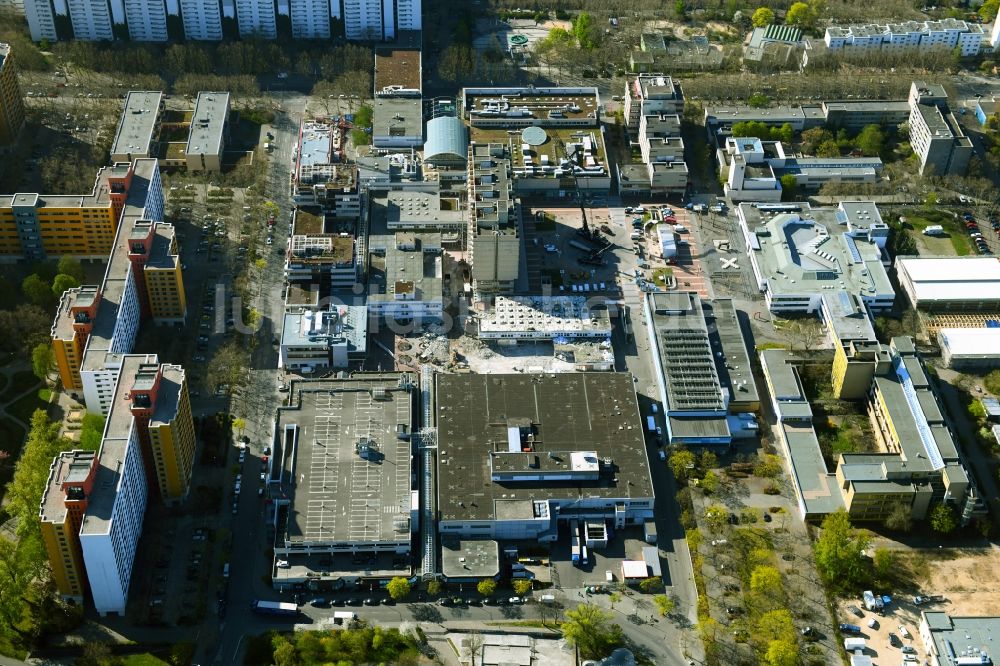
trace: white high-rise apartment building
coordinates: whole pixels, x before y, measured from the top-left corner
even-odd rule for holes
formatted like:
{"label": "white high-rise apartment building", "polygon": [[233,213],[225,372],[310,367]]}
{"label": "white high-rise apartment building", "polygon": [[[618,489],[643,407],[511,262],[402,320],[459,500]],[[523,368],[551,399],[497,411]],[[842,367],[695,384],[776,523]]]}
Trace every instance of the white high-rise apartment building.
{"label": "white high-rise apartment building", "polygon": [[383,40],[383,1],[391,4],[391,0],[343,0],[343,15],[345,31],[345,35],[348,40]]}
{"label": "white high-rise apartment building", "polygon": [[293,37],[297,39],[328,39],[330,36],[331,0],[290,0],[290,11]]}
{"label": "white high-rise apartment building", "polygon": [[168,38],[166,19],[167,15],[164,0],[124,0],[124,12],[128,27],[130,37],[133,41],[156,42],[165,42]]}
{"label": "white high-rise apartment building", "polygon": [[25,9],[24,0],[0,0],[0,12],[7,12],[19,15],[25,15]]}
{"label": "white high-rise apartment building", "polygon": [[218,41],[223,39],[223,18],[235,19],[241,37],[258,36],[267,39],[277,39],[277,15],[290,17],[293,37],[299,39],[329,39],[331,35],[331,18],[343,20],[347,40],[392,41],[400,31],[416,31],[422,28],[421,0],[0,0],[0,9],[9,6],[26,15],[33,40],[57,40],[55,20],[57,16],[69,16],[75,39],[94,41],[115,39],[114,26],[127,26],[129,37],[135,41],[163,42],[168,40],[167,16],[181,16],[185,39],[196,41]]}
{"label": "white high-rise apartment building", "polygon": [[397,0],[396,5],[396,27],[398,31],[407,30],[422,30],[422,9],[421,0]]}
{"label": "white high-rise apartment building", "polygon": [[142,363],[156,360],[156,355],[127,355],[122,357],[122,367],[119,373],[98,456],[98,467],[84,518],[79,532],[81,548],[95,608],[102,617],[109,613],[124,614],[139,539],[148,498],[148,489],[139,440],[139,430],[135,427],[127,392],[132,386],[137,367]]}
{"label": "white high-rise apartment building", "polygon": [[95,41],[105,40],[109,41],[114,39],[114,34],[112,26],[112,11],[108,0],[68,0],[68,9],[75,38],[80,40]]}
{"label": "white high-rise apartment building", "polygon": [[[37,42],[42,40],[57,41],[57,36],[55,21],[56,9],[54,8],[52,0],[25,0],[23,7],[32,40]],[[66,13],[65,1],[61,1],[62,13]]]}
{"label": "white high-rise apartment building", "polygon": [[219,41],[223,38],[222,25],[222,12],[220,4],[217,0],[180,0],[180,6],[185,35],[188,40],[205,41]]}
{"label": "white high-rise apartment building", "polygon": [[235,5],[240,37],[258,36],[267,39],[273,39],[277,38],[275,4],[273,0],[235,0]]}

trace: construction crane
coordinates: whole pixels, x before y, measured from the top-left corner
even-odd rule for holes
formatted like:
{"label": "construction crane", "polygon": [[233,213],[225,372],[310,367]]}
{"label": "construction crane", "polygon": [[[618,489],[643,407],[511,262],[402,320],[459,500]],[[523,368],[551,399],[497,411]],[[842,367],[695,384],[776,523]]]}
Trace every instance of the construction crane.
{"label": "construction crane", "polygon": [[584,201],[580,191],[575,165],[575,160],[568,154],[564,141],[560,138],[556,136],[555,140],[560,152],[570,163],[570,171],[573,183],[575,194],[580,207],[582,224],[581,235],[588,238],[597,235],[592,233],[589,227]]}

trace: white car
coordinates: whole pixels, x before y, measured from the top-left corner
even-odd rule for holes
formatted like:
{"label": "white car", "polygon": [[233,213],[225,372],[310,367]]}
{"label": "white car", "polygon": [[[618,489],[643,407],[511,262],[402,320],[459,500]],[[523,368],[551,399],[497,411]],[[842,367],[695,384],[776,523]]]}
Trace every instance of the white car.
{"label": "white car", "polygon": [[556,246],[553,244],[545,244],[544,248],[546,252],[554,253],[558,251]]}
{"label": "white car", "polygon": [[284,569],[290,568],[289,562],[286,560],[277,560],[276,565],[277,568],[286,568]]}
{"label": "white car", "polygon": [[273,239],[272,237],[268,237],[266,240],[266,245],[270,245],[269,246],[273,244]]}
{"label": "white car", "polygon": [[515,604],[515,605],[524,603],[524,599],[520,597],[514,596],[516,597],[512,597],[508,600],[510,604]]}

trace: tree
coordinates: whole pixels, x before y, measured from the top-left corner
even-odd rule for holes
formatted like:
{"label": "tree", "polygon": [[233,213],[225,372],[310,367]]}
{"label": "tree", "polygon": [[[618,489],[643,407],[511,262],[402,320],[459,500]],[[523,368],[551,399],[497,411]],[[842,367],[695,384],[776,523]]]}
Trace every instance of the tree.
{"label": "tree", "polygon": [[751,22],[754,27],[764,27],[773,24],[775,19],[774,11],[767,7],[761,7],[755,10],[751,18]]}
{"label": "tree", "polygon": [[832,139],[828,139],[818,146],[815,152],[816,156],[821,157],[841,157],[841,151],[839,146],[836,141]]}
{"label": "tree", "polygon": [[689,450],[681,448],[677,448],[668,458],[668,463],[676,479],[680,482],[686,481],[692,469],[694,469],[696,461],[695,454]]}
{"label": "tree", "polygon": [[776,597],[782,593],[782,581],[780,572],[774,567],[769,565],[759,565],[753,569],[750,579],[750,588],[752,592],[758,595],[766,597]]}
{"label": "tree", "polygon": [[84,270],[80,261],[72,257],[64,256],[58,261],[57,274],[69,275],[75,278],[78,282],[82,284],[85,278]]}
{"label": "tree", "polygon": [[582,604],[573,609],[567,610],[564,614],[564,621],[561,628],[565,638],[568,642],[578,648],[583,659],[601,659],[623,643],[623,633],[621,627],[614,623],[613,615],[593,604]]}
{"label": "tree", "polygon": [[33,372],[38,379],[44,381],[47,379],[48,374],[55,362],[54,353],[50,344],[40,343],[32,350],[32,364]]}
{"label": "tree", "polygon": [[676,604],[673,598],[665,594],[658,594],[653,599],[661,616],[665,617],[672,613]]}
{"label": "tree", "polygon": [[799,651],[796,643],[785,640],[774,640],[769,643],[766,652],[763,663],[767,666],[796,666],[799,662]]}
{"label": "tree", "polygon": [[789,200],[793,200],[797,193],[798,183],[795,174],[787,173],[780,177],[780,182],[782,190],[782,198]]}
{"label": "tree", "polygon": [[765,478],[776,478],[781,472],[781,460],[777,455],[771,454],[763,454],[754,466],[753,473],[757,476]]}
{"label": "tree", "polygon": [[714,469],[718,467],[718,456],[713,452],[707,449],[702,452],[699,461],[699,465],[701,469],[706,471]]}
{"label": "tree", "polygon": [[45,308],[52,304],[52,290],[50,285],[42,278],[37,273],[33,273],[25,278],[22,283],[22,291],[27,299],[33,304]]}
{"label": "tree", "polygon": [[531,580],[525,579],[517,579],[513,581],[512,587],[515,593],[519,596],[524,596],[531,592],[533,586]]}
{"label": "tree", "polygon": [[674,10],[675,14],[678,19],[684,19],[687,10],[685,0],[675,0],[674,6]]}
{"label": "tree", "polygon": [[428,581],[426,588],[428,594],[432,596],[436,596],[440,594],[443,590],[443,586],[441,582],[436,580]]}
{"label": "tree", "polygon": [[794,139],[794,127],[789,123],[785,123],[773,132],[772,137],[777,139],[790,145]]}
{"label": "tree", "polygon": [[759,619],[757,625],[758,639],[765,644],[771,641],[787,641],[794,645],[796,641],[796,633],[790,612],[786,609],[776,609],[763,614]]}
{"label": "tree", "polygon": [[239,436],[242,436],[247,424],[245,419],[238,417],[232,420],[232,428],[238,432]]}
{"label": "tree", "polygon": [[820,127],[804,130],[801,134],[802,148],[805,153],[810,154],[815,154],[821,144],[829,140],[833,139],[832,133],[825,129]]}
{"label": "tree", "polygon": [[81,286],[80,285],[79,281],[71,275],[61,274],[57,274],[53,281],[52,288],[52,292],[55,298],[59,299],[65,291]]}
{"label": "tree", "polygon": [[386,588],[392,599],[398,601],[408,596],[411,590],[411,586],[408,580],[403,577],[393,577],[387,584]]}
{"label": "tree", "polygon": [[717,492],[720,484],[720,480],[717,474],[713,471],[709,470],[704,476],[700,483],[701,486],[705,493],[709,494],[713,494]]}
{"label": "tree", "polygon": [[869,538],[853,529],[849,516],[845,510],[841,509],[829,515],[823,520],[821,533],[814,546],[817,568],[824,581],[838,592],[857,589],[869,581],[868,568],[863,552],[870,542]]}
{"label": "tree", "polygon": [[929,519],[930,525],[936,531],[943,534],[947,534],[953,531],[958,525],[956,516],[951,505],[945,504],[939,504],[931,510]]}
{"label": "tree", "polygon": [[993,370],[986,375],[983,381],[984,385],[989,392],[995,395],[1000,395],[1000,370]]}
{"label": "tree", "polygon": [[939,199],[935,192],[929,192],[925,198],[924,203],[924,207],[929,210],[933,209],[938,203]]}
{"label": "tree", "polygon": [[650,593],[664,589],[663,588],[663,582],[661,577],[657,576],[652,576],[641,581],[639,585],[640,590],[645,593]]}
{"label": "tree", "polygon": [[754,108],[765,108],[770,102],[770,98],[766,95],[759,92],[755,92],[748,97],[747,102],[748,105]]}
{"label": "tree", "polygon": [[815,12],[809,5],[804,2],[795,2],[789,8],[786,13],[786,24],[798,26],[804,28],[810,27],[815,22]]}
{"label": "tree", "polygon": [[986,0],[979,9],[979,13],[984,22],[988,23],[994,21],[1000,8],[1000,0]]}
{"label": "tree", "polygon": [[873,568],[877,579],[881,581],[885,581],[895,569],[897,562],[895,553],[887,548],[881,547],[875,549],[873,556]]}
{"label": "tree", "polygon": [[[20,304],[13,311],[5,310],[0,310],[0,350],[7,352],[15,352],[29,355],[37,344],[50,342],[49,336],[53,317],[39,306],[30,304]],[[45,298],[51,298],[51,292],[47,292]]]}
{"label": "tree", "polygon": [[496,593],[497,585],[495,581],[491,579],[484,579],[477,584],[477,589],[480,594],[485,597],[490,597]]}
{"label": "tree", "polygon": [[729,511],[724,505],[718,504],[713,504],[705,509],[704,517],[710,529],[717,532],[722,530],[725,526],[729,518]]}
{"label": "tree", "polygon": [[856,144],[859,150],[866,156],[879,156],[883,150],[885,138],[881,128],[877,125],[872,124],[864,127],[858,135],[856,139]]}
{"label": "tree", "polygon": [[581,48],[588,50],[592,50],[598,45],[600,38],[600,30],[596,24],[592,15],[588,12],[584,11],[577,15],[572,24],[572,30]]}
{"label": "tree", "polygon": [[476,631],[471,631],[466,637],[465,643],[466,651],[470,658],[471,662],[471,666],[476,666],[476,660],[482,650],[484,642],[482,635]]}
{"label": "tree", "polygon": [[905,532],[910,532],[913,523],[911,509],[908,503],[898,501],[893,504],[884,521],[885,527],[890,530]]}

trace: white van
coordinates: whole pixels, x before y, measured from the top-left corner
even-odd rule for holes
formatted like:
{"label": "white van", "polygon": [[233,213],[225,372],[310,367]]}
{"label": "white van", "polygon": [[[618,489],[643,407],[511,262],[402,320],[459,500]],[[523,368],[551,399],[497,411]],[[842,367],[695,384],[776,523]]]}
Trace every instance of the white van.
{"label": "white van", "polygon": [[635,240],[640,240],[644,237],[643,236],[641,231],[633,231],[630,235],[630,239]]}

